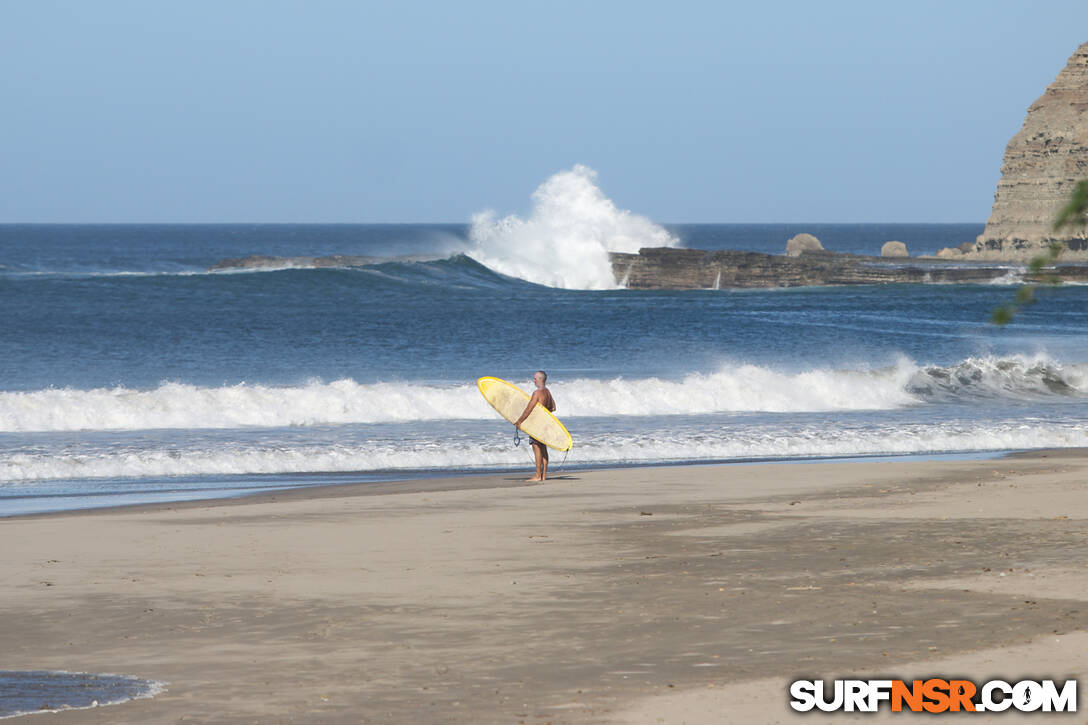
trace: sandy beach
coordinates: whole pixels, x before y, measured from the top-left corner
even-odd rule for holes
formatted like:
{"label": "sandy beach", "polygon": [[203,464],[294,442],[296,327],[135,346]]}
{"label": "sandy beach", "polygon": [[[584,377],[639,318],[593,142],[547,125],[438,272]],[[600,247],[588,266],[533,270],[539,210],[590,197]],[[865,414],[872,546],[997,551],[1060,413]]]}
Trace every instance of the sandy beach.
{"label": "sandy beach", "polygon": [[[0,669],[123,673],[168,683],[166,693],[109,707],[32,716],[36,725],[55,723],[708,723],[842,722],[848,715],[794,715],[787,709],[787,682],[796,678],[956,675],[982,681],[992,676],[1080,678],[1082,702],[1088,667],[1088,451],[1067,449],[986,460],[880,461],[657,467],[569,472],[538,486],[511,475],[318,488],[229,500],[0,519],[0,582],[4,590]],[[1084,714],[1033,716],[1032,721],[1085,723]]]}

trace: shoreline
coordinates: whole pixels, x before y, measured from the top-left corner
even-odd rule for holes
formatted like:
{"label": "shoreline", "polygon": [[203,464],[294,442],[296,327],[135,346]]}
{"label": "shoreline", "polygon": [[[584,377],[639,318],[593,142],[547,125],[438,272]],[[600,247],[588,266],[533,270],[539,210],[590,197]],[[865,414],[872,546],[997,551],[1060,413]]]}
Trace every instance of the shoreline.
{"label": "shoreline", "polygon": [[[1062,654],[1046,675],[1086,678],[1088,654],[1083,647],[1057,650],[1052,638],[1077,645],[1088,628],[1088,573],[1076,564],[1088,555],[1088,449],[1060,449],[965,461],[885,461],[670,467],[585,471],[533,486],[498,477],[497,487],[368,494],[365,486],[173,505],[13,517],[0,524],[0,573],[8,603],[1,631],[5,669],[121,672],[167,684],[163,695],[110,707],[113,723],[240,722],[408,722],[582,724],[648,722],[682,712],[687,723],[769,723],[792,719],[775,679],[826,672],[860,676],[1012,673],[1043,656]],[[37,715],[42,725],[99,722],[103,714],[90,710]],[[758,698],[743,695],[748,683],[764,683]]]}
{"label": "shoreline", "polygon": [[[376,495],[433,492],[451,490],[517,487],[526,483],[521,469],[504,469],[493,472],[448,473],[400,478],[392,477],[369,481],[351,481],[332,483],[311,483],[270,488],[254,487],[240,487],[235,494],[229,489],[218,490],[211,496],[158,501],[114,504],[22,513],[0,514],[0,521],[17,518],[74,515],[99,511],[154,510],[198,507],[202,505],[235,505],[240,503],[309,498],[300,492],[313,491],[316,497],[327,496],[355,495],[354,490],[360,488],[358,495]],[[717,466],[820,464],[825,463],[986,460],[1032,453],[1080,449],[1009,449],[1005,450],[935,453],[884,454],[788,458],[766,458],[638,463],[622,465],[606,464],[565,467],[548,480],[561,479],[564,471],[575,473],[591,471],[621,471],[630,469]],[[138,494],[96,494],[102,496],[125,496]],[[91,496],[95,494],[71,494],[72,497]],[[14,500],[39,497],[10,497]],[[452,485],[442,485],[438,482],[446,482]]]}

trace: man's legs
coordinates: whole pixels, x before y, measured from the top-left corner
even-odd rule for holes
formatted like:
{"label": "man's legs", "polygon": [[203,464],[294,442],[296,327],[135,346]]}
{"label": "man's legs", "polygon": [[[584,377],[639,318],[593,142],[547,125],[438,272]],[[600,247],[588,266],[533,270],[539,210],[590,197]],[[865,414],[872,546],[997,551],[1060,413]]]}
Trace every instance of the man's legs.
{"label": "man's legs", "polygon": [[541,459],[542,459],[538,465],[538,474],[541,481],[546,480],[549,460],[549,453],[547,447],[543,444],[539,445]]}
{"label": "man's legs", "polygon": [[546,456],[545,446],[534,439],[531,439],[531,444],[534,454],[536,471],[533,478],[527,480],[533,482],[544,480],[542,474],[543,462]]}

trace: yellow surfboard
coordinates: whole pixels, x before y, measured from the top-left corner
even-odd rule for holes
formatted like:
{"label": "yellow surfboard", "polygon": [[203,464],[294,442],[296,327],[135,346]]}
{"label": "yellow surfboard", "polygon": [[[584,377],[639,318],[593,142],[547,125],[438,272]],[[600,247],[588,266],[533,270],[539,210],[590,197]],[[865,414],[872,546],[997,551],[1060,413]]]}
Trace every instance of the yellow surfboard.
{"label": "yellow surfboard", "polygon": [[[493,377],[480,377],[477,382],[478,387],[485,400],[504,418],[511,423],[516,422],[523,412],[530,399],[530,395],[508,381]],[[572,449],[572,439],[568,431],[554,414],[538,403],[535,408],[522,423],[521,430],[550,447],[563,452]]]}

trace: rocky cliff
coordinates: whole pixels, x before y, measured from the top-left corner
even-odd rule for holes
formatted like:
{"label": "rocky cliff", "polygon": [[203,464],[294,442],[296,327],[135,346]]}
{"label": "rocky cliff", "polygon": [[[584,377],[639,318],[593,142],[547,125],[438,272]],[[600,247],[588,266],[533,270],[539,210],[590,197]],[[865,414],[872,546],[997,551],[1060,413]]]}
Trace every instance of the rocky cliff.
{"label": "rocky cliff", "polygon": [[1029,108],[1022,128],[1009,142],[1004,155],[1001,178],[997,186],[992,211],[983,234],[979,236],[973,248],[961,256],[965,259],[1025,260],[1043,252],[1052,240],[1064,244],[1061,260],[1088,260],[1088,233],[1083,229],[1067,229],[1057,234],[1051,228],[1060,208],[1066,203],[1077,180],[1088,179],[1088,42],[1079,47],[1056,78]]}

